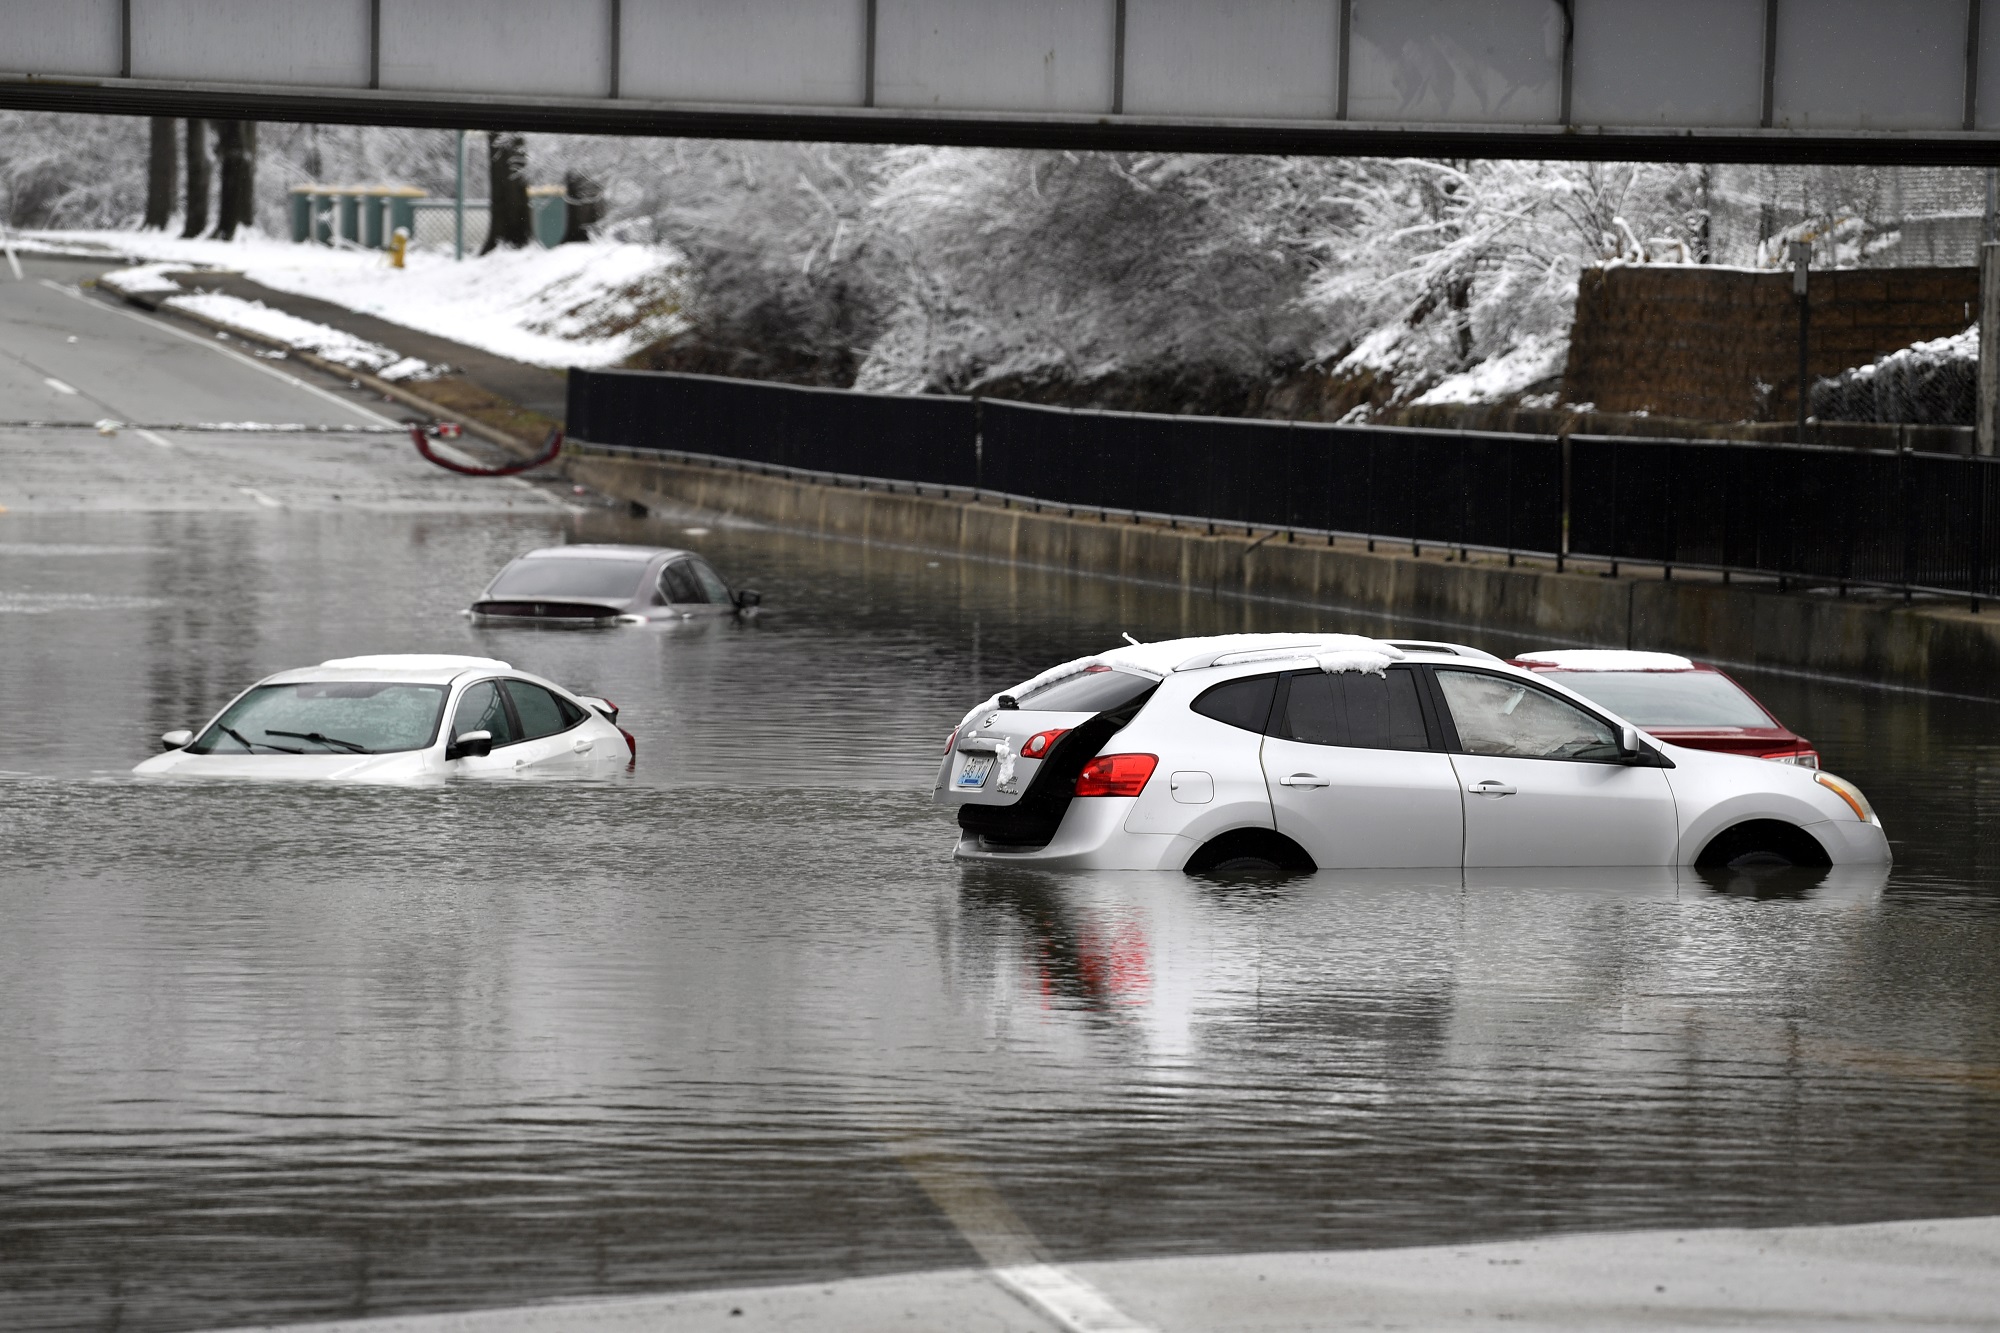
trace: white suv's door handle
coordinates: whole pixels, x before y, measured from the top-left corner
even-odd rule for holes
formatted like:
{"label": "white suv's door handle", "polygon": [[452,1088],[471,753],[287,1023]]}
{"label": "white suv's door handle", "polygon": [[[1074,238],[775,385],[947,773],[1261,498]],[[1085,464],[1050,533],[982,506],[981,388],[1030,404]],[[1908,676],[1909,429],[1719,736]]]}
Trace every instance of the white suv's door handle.
{"label": "white suv's door handle", "polygon": [[1474,794],[1499,797],[1509,796],[1517,793],[1517,787],[1494,780],[1485,780],[1467,789]]}
{"label": "white suv's door handle", "polygon": [[1280,779],[1280,784],[1288,787],[1307,788],[1326,787],[1330,785],[1329,780],[1310,773],[1296,773],[1287,777]]}
{"label": "white suv's door handle", "polygon": [[594,743],[591,739],[583,738],[574,742],[572,748],[575,753],[585,753],[589,751],[593,748]]}

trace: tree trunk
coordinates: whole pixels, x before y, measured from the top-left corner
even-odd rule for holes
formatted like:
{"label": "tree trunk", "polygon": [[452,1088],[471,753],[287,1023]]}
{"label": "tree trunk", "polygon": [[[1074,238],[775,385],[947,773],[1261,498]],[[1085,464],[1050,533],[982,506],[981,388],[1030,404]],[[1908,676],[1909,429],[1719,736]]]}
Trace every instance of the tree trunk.
{"label": "tree trunk", "polygon": [[216,238],[226,240],[232,239],[239,226],[255,226],[254,172],[255,166],[255,123],[247,121],[223,121],[216,124],[216,137],[220,169],[220,179]]}
{"label": "tree trunk", "polygon": [[526,246],[532,239],[532,223],[527,192],[525,140],[519,133],[491,132],[488,136],[489,166],[489,226],[487,239],[480,253],[486,253],[501,245],[517,248]]}
{"label": "tree trunk", "polygon": [[582,243],[590,240],[590,229],[602,221],[604,210],[604,200],[602,190],[592,178],[579,172],[571,172],[565,175],[564,191],[567,202],[566,228],[561,243]]}
{"label": "tree trunk", "polygon": [[186,121],[186,198],[185,219],[182,234],[184,238],[199,237],[208,228],[209,218],[210,165],[206,142],[206,121],[191,118]]}
{"label": "tree trunk", "polygon": [[150,120],[150,135],[144,228],[163,230],[169,225],[174,205],[178,181],[178,147],[176,141],[177,124],[173,118],[155,117]]}

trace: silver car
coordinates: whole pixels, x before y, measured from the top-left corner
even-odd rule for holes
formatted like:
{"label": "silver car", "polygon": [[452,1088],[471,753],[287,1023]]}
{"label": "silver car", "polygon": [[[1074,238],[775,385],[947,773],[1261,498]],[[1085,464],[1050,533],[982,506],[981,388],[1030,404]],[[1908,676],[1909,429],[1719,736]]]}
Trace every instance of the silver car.
{"label": "silver car", "polygon": [[507,564],[473,603],[468,613],[479,622],[579,627],[680,620],[698,616],[733,615],[758,605],[762,598],[755,590],[732,590],[700,556],[682,549],[616,544],[579,544],[532,550]]}

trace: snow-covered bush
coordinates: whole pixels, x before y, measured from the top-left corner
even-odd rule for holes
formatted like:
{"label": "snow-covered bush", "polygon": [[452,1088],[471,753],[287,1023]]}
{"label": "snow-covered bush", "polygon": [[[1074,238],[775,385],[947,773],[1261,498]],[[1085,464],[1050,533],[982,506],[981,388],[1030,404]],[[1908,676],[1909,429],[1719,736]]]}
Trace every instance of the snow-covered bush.
{"label": "snow-covered bush", "polygon": [[[1344,200],[1351,216],[1317,242],[1321,267],[1302,297],[1320,316],[1319,356],[1335,380],[1350,380],[1373,407],[1410,401],[1456,377],[1466,396],[1491,401],[1527,390],[1560,374],[1581,267],[1603,261],[1686,262],[1701,219],[1691,170],[1675,166],[1399,159],[1360,163]],[[1484,365],[1494,373],[1466,376]],[[1462,400],[1447,389],[1444,401]]]}
{"label": "snow-covered bush", "polygon": [[1976,423],[1979,338],[1976,324],[1958,335],[1918,343],[1814,384],[1810,399],[1812,414],[1821,420],[1968,426]]}
{"label": "snow-covered bush", "polygon": [[0,220],[13,227],[121,227],[137,225],[144,212],[148,122],[126,117],[0,111]]}

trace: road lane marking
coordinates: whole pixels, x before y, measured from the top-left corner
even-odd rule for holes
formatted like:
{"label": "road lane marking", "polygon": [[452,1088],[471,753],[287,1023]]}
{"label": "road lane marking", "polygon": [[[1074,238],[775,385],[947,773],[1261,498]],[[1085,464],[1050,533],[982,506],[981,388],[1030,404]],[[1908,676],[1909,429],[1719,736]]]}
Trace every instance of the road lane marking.
{"label": "road lane marking", "polygon": [[52,389],[61,394],[74,396],[79,394],[79,390],[61,380],[51,376],[45,376],[43,382]]}
{"label": "road lane marking", "polygon": [[[171,334],[315,395],[375,424],[401,430],[407,425],[344,399],[330,391],[304,381],[265,362],[178,327],[169,320],[151,317],[93,300],[75,288],[45,278],[39,280],[40,284],[96,310],[125,317]],[[527,490],[554,506],[576,513],[589,512],[585,507],[568,504],[519,476],[500,479]],[[433,443],[433,449],[465,465],[482,466],[479,460],[440,444]]]}
{"label": "road lane marking", "polygon": [[167,440],[156,432],[142,428],[133,431],[137,436],[159,447],[166,449],[172,449],[173,445]]}
{"label": "road lane marking", "polygon": [[273,508],[283,508],[282,502],[254,488],[246,486],[240,486],[235,489],[250,497],[262,506]]}
{"label": "road lane marking", "polygon": [[1118,1309],[1106,1296],[1074,1273],[1050,1261],[1042,1244],[990,1183],[975,1162],[935,1138],[916,1134],[892,1135],[891,1146],[904,1168],[988,1267],[989,1274],[1000,1285],[1068,1333],[1155,1333],[1151,1328]]}
{"label": "road lane marking", "polygon": [[124,317],[168,333],[270,376],[339,406],[348,412],[382,426],[399,427],[403,424],[290,374],[254,357],[237,351],[210,338],[205,338],[176,326],[170,320],[150,317],[93,300],[79,290],[48,279],[39,279],[41,285],[71,298],[92,309]]}

